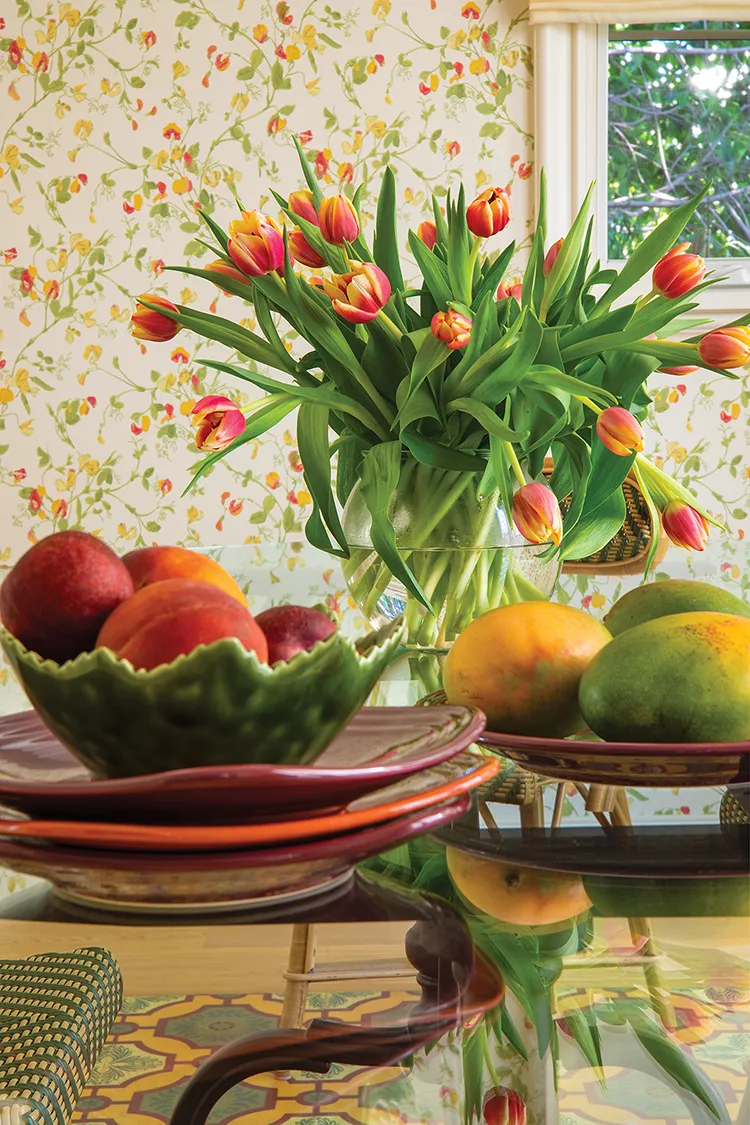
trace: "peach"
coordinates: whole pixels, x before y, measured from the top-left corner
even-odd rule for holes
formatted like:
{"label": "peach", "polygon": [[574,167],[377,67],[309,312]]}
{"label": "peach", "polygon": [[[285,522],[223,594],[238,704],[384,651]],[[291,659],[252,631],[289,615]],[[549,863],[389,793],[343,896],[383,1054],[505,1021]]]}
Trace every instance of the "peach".
{"label": "peach", "polygon": [[159,581],[143,587],[118,606],[105,623],[97,639],[97,647],[106,647],[138,668],[149,670],[172,661],[180,655],[190,653],[194,648],[228,637],[236,637],[247,650],[255,652],[261,662],[267,662],[268,648],[264,634],[247,608],[240,605],[234,596],[208,582],[183,578],[172,578]]}
{"label": "peach", "polygon": [[133,581],[126,567],[110,547],[92,535],[80,531],[66,530],[51,535],[34,544],[17,562],[0,587],[0,618],[7,629],[29,649],[46,658],[62,663],[94,647],[98,633],[111,612],[133,593]]}
{"label": "peach", "polygon": [[153,546],[134,550],[123,556],[123,561],[130,573],[136,590],[153,583],[167,579],[184,578],[208,582],[229,593],[243,605],[247,604],[244,594],[230,574],[214,560],[193,550],[175,546]]}
{"label": "peach", "polygon": [[268,609],[257,615],[256,620],[266,636],[268,644],[268,660],[270,664],[288,660],[297,653],[311,648],[317,642],[331,635],[338,627],[323,611],[314,608],[289,605],[280,605]]}

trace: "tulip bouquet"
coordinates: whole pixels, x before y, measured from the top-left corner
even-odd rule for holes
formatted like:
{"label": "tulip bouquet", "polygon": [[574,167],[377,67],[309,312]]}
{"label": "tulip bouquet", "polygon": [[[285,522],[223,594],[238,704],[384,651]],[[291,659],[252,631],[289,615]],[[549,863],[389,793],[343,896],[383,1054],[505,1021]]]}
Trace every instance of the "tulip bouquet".
{"label": "tulip bouquet", "polygon": [[[515,249],[512,242],[497,253],[494,239],[511,220],[507,189],[490,188],[466,206],[463,193],[433,206],[434,218],[408,234],[408,244],[421,276],[406,283],[396,224],[396,184],[390,167],[382,178],[372,245],[360,226],[360,194],[325,196],[300,150],[307,188],[277,199],[281,220],[245,209],[226,231],[203,212],[218,258],[203,269],[176,267],[252,304],[260,333],[149,294],[141,297],[133,317],[133,334],[144,340],[170,339],[180,327],[225,344],[240,360],[205,363],[262,391],[247,416],[229,399],[212,394],[195,404],[197,445],[207,453],[193,480],[297,410],[298,447],[313,505],[305,530],[311,543],[342,558],[352,592],[367,615],[376,616],[396,584],[405,594],[411,640],[424,646],[447,643],[478,613],[510,600],[543,595],[513,556],[519,542],[557,570],[562,560],[584,557],[602,548],[621,527],[625,514],[622,481],[634,474],[657,522],[676,543],[701,551],[712,519],[694,497],[646,458],[641,423],[651,402],[644,384],[654,370],[682,375],[701,366],[727,375],[750,359],[750,315],[702,337],[680,342],[666,337],[684,325],[702,289],[713,283],[701,259],[677,239],[706,190],[673,211],[645,240],[617,273],[590,259],[589,193],[568,233],[546,249],[544,186],[528,264],[521,284],[508,287],[503,280]],[[310,346],[295,358],[281,336],[288,325]],[[652,270],[654,286],[646,298],[628,299],[630,289]],[[549,482],[542,471],[549,450],[555,465]]]}

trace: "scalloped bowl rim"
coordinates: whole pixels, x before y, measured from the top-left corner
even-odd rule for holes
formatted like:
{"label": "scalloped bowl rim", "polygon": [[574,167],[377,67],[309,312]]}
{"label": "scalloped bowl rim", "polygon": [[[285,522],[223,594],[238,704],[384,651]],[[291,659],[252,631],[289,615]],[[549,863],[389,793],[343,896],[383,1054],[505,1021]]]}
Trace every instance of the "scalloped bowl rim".
{"label": "scalloped bowl rim", "polygon": [[372,645],[363,653],[358,650],[355,643],[338,629],[327,637],[317,642],[309,649],[298,652],[289,661],[279,661],[272,666],[259,661],[255,652],[246,649],[236,637],[228,637],[206,644],[200,644],[188,653],[178,655],[173,661],[148,669],[135,668],[127,659],[120,657],[108,648],[103,647],[81,653],[61,664],[28,648],[0,622],[0,644],[6,651],[11,650],[24,662],[51,674],[72,679],[93,671],[115,672],[133,681],[157,684],[161,678],[165,680],[186,669],[189,673],[191,664],[199,665],[206,651],[234,653],[248,667],[264,679],[282,679],[286,676],[293,676],[304,667],[323,657],[328,650],[338,645],[350,650],[359,664],[366,667],[389,645],[399,643],[405,630],[405,622],[391,633]]}

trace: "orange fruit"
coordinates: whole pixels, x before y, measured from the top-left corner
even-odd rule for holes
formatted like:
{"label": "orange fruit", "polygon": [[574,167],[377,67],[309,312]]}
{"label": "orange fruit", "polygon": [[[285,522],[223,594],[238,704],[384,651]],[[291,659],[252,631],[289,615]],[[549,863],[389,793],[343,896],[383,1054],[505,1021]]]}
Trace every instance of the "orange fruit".
{"label": "orange fruit", "polygon": [[569,920],[590,909],[591,903],[584,889],[580,875],[522,867],[450,847],[446,851],[448,870],[456,888],[467,901],[482,912],[500,921],[521,926],[544,926]]}
{"label": "orange fruit", "polygon": [[153,546],[134,550],[123,556],[122,561],[130,573],[136,591],[147,585],[166,580],[181,578],[207,582],[223,590],[246,607],[247,601],[241,589],[229,573],[212,558],[195,550],[174,546]]}

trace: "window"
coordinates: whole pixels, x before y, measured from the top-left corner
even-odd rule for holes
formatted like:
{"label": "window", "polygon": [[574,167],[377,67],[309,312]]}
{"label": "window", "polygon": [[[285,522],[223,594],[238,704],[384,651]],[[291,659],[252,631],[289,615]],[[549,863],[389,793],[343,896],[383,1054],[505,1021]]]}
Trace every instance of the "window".
{"label": "window", "polygon": [[598,181],[594,207],[596,254],[615,268],[655,224],[709,179],[713,180],[710,199],[683,235],[725,281],[703,294],[702,306],[719,318],[746,310],[750,299],[750,21],[707,21],[658,23],[543,23],[535,21],[537,168],[545,167],[548,179],[550,239],[568,228],[591,180]]}
{"label": "window", "polygon": [[685,233],[694,251],[709,259],[750,258],[750,23],[703,23],[618,26],[608,28],[607,249],[609,259],[623,258],[654,224],[709,179],[714,182],[704,207]]}

